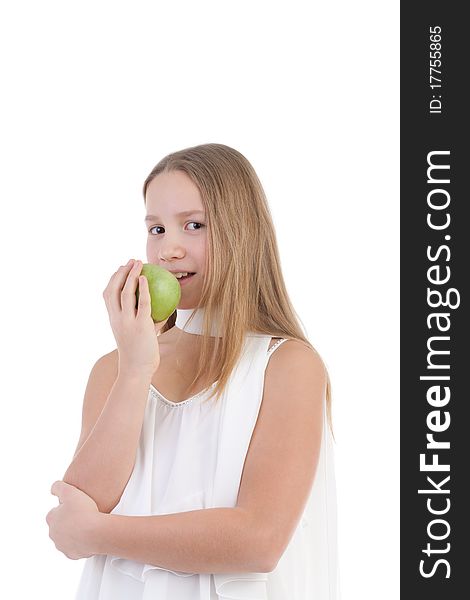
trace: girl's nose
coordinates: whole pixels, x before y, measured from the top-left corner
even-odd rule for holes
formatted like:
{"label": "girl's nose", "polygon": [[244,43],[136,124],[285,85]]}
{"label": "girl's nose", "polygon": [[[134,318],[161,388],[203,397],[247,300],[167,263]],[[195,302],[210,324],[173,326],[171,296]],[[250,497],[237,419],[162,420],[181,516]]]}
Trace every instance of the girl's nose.
{"label": "girl's nose", "polygon": [[181,244],[174,242],[169,241],[171,240],[166,240],[162,245],[160,249],[160,259],[167,261],[177,258],[181,258],[184,256],[185,252]]}

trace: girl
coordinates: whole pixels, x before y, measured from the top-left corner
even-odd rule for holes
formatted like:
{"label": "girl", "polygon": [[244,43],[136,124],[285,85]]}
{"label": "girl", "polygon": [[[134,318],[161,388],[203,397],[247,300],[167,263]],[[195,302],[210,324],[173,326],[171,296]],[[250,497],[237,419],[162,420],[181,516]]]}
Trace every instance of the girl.
{"label": "girl", "polygon": [[144,182],[145,220],[148,233],[147,260],[180,276],[181,300],[175,312],[164,322],[154,323],[150,315],[150,297],[140,261],[130,261],[115,272],[103,293],[118,348],[99,359],[93,367],[85,392],[81,436],[73,459],[62,480],[54,483],[51,490],[60,502],[46,517],[55,546],[70,559],[87,558],[75,600],[213,600],[218,599],[337,600],[336,509],[329,382],[322,360],[301,331],[283,281],[272,219],[262,187],[250,162],[236,150],[221,144],[204,144],[170,154],[158,163]]}

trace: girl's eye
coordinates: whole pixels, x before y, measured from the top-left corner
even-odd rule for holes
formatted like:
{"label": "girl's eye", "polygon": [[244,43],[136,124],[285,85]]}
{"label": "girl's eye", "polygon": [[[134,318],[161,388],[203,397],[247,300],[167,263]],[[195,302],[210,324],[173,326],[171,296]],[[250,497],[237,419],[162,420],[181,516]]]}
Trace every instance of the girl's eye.
{"label": "girl's eye", "polygon": [[[159,226],[153,226],[153,227],[149,229],[149,233],[150,233],[153,235],[159,235],[157,234],[152,234],[152,231],[155,229],[164,229],[163,227]],[[195,231],[200,229],[200,228],[205,226],[204,224],[196,222],[191,222],[188,224],[194,224],[200,226],[196,229],[192,231]]]}
{"label": "girl's eye", "polygon": [[199,230],[202,227],[204,227],[204,224],[196,222],[191,222],[188,224],[194,224],[200,226],[195,230]]}

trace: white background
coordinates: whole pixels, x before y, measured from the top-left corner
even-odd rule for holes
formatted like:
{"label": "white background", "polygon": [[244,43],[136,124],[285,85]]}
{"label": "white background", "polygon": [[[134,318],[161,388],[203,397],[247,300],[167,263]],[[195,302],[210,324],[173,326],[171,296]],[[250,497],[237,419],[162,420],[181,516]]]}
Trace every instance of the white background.
{"label": "white background", "polygon": [[339,521],[340,568],[343,599],[385,600],[398,598],[399,552],[398,260],[399,90],[399,2],[236,1],[150,2],[20,0],[0,8],[1,102],[2,293],[1,334],[3,355],[1,440],[3,541],[0,545],[7,579],[19,588],[8,597],[73,598],[84,561],[70,561],[50,541],[45,516],[58,500],[49,493],[52,482],[63,477],[79,437],[83,394],[90,369],[97,358],[115,347],[102,294],[112,273],[131,257],[146,260],[142,183],[153,166],[169,152],[201,143],[220,142],[240,150],[252,163],[266,191],[275,224],[284,275],[290,296],[309,338],[327,363],[333,384]]}

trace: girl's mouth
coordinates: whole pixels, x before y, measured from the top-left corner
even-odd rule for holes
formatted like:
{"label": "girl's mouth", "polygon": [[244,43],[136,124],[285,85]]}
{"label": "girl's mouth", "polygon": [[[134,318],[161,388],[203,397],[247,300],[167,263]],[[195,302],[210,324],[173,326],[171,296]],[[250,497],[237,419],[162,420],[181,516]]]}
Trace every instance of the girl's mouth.
{"label": "girl's mouth", "polygon": [[184,276],[178,279],[181,285],[182,284],[192,278],[195,274],[196,273],[188,273],[188,275],[186,276]]}

